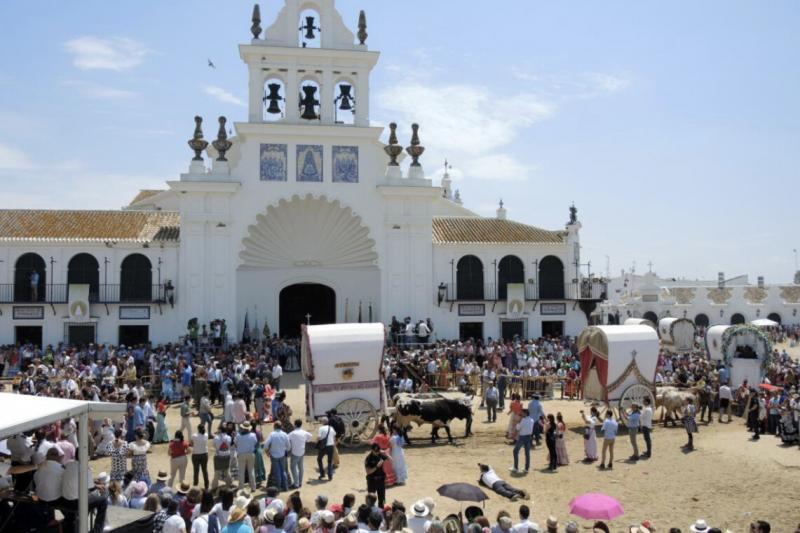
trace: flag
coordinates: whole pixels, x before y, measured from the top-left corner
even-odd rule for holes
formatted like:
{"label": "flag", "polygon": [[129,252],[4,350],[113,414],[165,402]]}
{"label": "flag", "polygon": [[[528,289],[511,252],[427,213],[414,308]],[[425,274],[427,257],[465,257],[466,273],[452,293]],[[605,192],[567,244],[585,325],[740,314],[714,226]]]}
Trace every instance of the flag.
{"label": "flag", "polygon": [[358,318],[357,322],[360,323],[362,322],[362,312],[361,301],[359,301],[358,314]]}
{"label": "flag", "polygon": [[373,319],[372,303],[370,301],[368,311],[369,323],[372,323]]}
{"label": "flag", "polygon": [[242,336],[242,343],[249,343],[250,341],[250,334],[249,321],[248,312],[246,311]]}
{"label": "flag", "polygon": [[344,323],[349,323],[349,298],[346,298],[345,301],[344,319]]}
{"label": "flag", "polygon": [[252,340],[257,342],[259,340],[260,330],[258,326],[258,318],[256,313],[256,316],[253,328],[251,334]]}

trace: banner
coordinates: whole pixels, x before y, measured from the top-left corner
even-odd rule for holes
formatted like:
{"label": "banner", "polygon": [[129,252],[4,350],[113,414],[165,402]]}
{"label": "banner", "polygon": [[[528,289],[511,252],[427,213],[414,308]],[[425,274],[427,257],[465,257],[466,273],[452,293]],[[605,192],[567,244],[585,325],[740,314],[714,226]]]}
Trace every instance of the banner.
{"label": "banner", "polygon": [[69,319],[73,322],[87,322],[90,318],[90,304],[89,302],[90,284],[70,284],[68,288],[69,298],[68,306],[69,312]]}
{"label": "banner", "polygon": [[524,310],[525,295],[524,290],[524,283],[509,283],[506,285],[507,293],[507,318],[518,318],[522,317]]}

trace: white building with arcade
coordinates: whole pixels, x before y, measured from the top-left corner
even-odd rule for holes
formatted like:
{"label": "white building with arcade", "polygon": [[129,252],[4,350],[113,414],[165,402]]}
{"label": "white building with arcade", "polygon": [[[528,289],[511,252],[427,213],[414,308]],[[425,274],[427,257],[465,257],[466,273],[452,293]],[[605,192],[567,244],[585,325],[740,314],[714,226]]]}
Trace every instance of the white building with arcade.
{"label": "white building with arcade", "polygon": [[29,341],[46,344],[99,342],[117,344],[174,342],[194,317],[202,324],[224,318],[231,341],[241,336],[246,316],[251,326],[288,336],[297,336],[301,324],[431,318],[437,338],[537,337],[544,334],[578,334],[587,324],[587,317],[605,297],[605,285],[581,276],[578,210],[571,208],[568,222],[550,231],[509,220],[501,200],[496,217],[481,217],[464,206],[448,175],[435,184],[423,170],[425,117],[410,139],[398,140],[392,124],[388,144],[381,141],[384,128],[370,126],[370,76],[380,54],[368,48],[365,14],[353,20],[356,32],[349,30],[331,0],[287,0],[274,23],[262,29],[258,8],[253,11],[252,37],[238,49],[249,75],[248,121],[229,124],[221,117],[197,118],[187,157],[187,172],[166,183],[165,189],[143,191],[121,211],[39,211],[19,209],[0,212],[0,344]]}

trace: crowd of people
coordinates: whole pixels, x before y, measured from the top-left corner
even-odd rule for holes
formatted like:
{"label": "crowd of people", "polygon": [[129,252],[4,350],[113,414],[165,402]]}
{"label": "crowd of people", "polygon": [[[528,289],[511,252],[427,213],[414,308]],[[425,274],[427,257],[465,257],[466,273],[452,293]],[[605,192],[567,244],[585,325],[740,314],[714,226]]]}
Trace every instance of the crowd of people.
{"label": "crowd of people", "polygon": [[[420,499],[407,511],[401,502],[386,503],[385,487],[408,482],[402,427],[382,426],[363,462],[369,497],[359,508],[349,494],[338,507],[319,495],[312,512],[303,507],[299,489],[304,485],[304,461],[307,445],[316,448],[318,478],[331,480],[338,465],[338,441],[345,431],[339,414],[331,410],[312,436],[288,405],[280,383],[285,369],[300,369],[298,342],[275,337],[259,343],[229,346],[190,342],[154,347],[95,346],[13,347],[0,348],[0,374],[15,377],[12,392],[126,403],[125,421],[91,420],[90,454],[111,457],[111,469],[93,478],[90,506],[96,512],[95,531],[101,531],[107,506],[120,506],[156,512],[155,532],[262,531],[267,533],[382,531],[444,532],[445,524],[435,518],[433,501]],[[550,471],[570,463],[565,442],[567,428],[561,413],[547,413],[540,394],[513,388],[515,377],[555,377],[568,398],[578,397],[580,365],[574,338],[551,337],[536,340],[433,342],[388,346],[385,356],[385,380],[389,393],[424,391],[440,385],[441,374],[451,374],[458,387],[478,394],[490,424],[508,404],[509,422],[504,435],[513,448],[513,473],[522,475],[531,468],[530,450],[545,441]],[[786,444],[796,443],[800,406],[797,390],[798,365],[785,351],[771,356],[763,383],[730,390],[730,372],[722,363],[711,363],[700,348],[689,354],[660,354],[656,379],[659,384],[696,391],[682,406],[682,420],[687,432],[687,449],[692,450],[699,423],[712,423],[713,413],[744,416],[755,439],[766,433],[778,436]],[[8,440],[9,462],[0,462],[1,481],[21,491],[34,490],[39,500],[63,511],[68,523],[74,522],[77,496],[77,421],[69,419]],[[582,413],[585,462],[600,461],[599,469],[613,469],[615,440],[623,422],[631,444],[633,462],[652,456],[653,407],[647,400],[617,419],[611,409],[601,416],[599,404]],[[517,525],[507,512],[492,524],[475,517],[470,532],[562,531],[554,520],[544,530],[524,516],[521,506]],[[515,500],[526,496],[484,465],[479,480],[500,495]],[[165,444],[171,467],[151,477],[147,454],[157,444]],[[166,427],[167,408],[176,403],[181,426],[170,435]],[[22,512],[15,519],[50,520],[53,514]],[[258,486],[267,487],[267,498],[252,498]],[[782,336],[797,339],[797,328],[782,332]],[[691,531],[715,531],[693,524]],[[769,531],[769,525],[759,525],[752,531]],[[565,532],[575,530],[570,522],[562,525]],[[191,462],[192,484],[185,478]],[[272,424],[269,434],[261,428],[266,422]],[[520,465],[519,452],[524,451],[524,465]],[[639,452],[639,434],[645,451]]]}

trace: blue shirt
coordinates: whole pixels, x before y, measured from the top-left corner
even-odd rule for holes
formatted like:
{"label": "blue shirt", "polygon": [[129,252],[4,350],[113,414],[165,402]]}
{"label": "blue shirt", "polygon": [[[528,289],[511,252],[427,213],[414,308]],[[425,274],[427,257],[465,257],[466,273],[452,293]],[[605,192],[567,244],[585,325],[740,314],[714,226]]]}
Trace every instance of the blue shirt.
{"label": "blue shirt", "polygon": [[244,434],[240,433],[236,435],[235,442],[238,453],[254,453],[257,443],[257,438],[254,433],[250,432],[251,433]]}
{"label": "blue shirt", "polygon": [[618,427],[618,423],[612,418],[606,418],[602,425],[601,429],[606,440],[615,440],[617,433]]}
{"label": "blue shirt", "polygon": [[641,415],[639,411],[634,411],[636,412],[631,412],[628,416],[627,425],[628,429],[638,429],[640,424],[640,417]]}
{"label": "blue shirt", "polygon": [[191,369],[188,365],[183,371],[181,377],[181,384],[184,386],[191,386],[192,382],[192,371]]}
{"label": "blue shirt", "polygon": [[538,421],[541,416],[544,416],[544,411],[540,401],[535,399],[534,399],[529,402],[528,408],[530,416],[534,421]]}
{"label": "blue shirt", "polygon": [[142,427],[145,425],[145,421],[144,410],[138,405],[134,406],[133,420],[134,428],[138,427]]}
{"label": "blue shirt", "polygon": [[222,533],[252,533],[254,532],[253,528],[244,521],[240,521],[232,524],[230,522],[222,531]]}
{"label": "blue shirt", "polygon": [[274,458],[280,458],[285,456],[290,447],[290,442],[287,434],[280,430],[276,430],[270,434],[265,443],[265,448],[268,449],[270,456]]}

